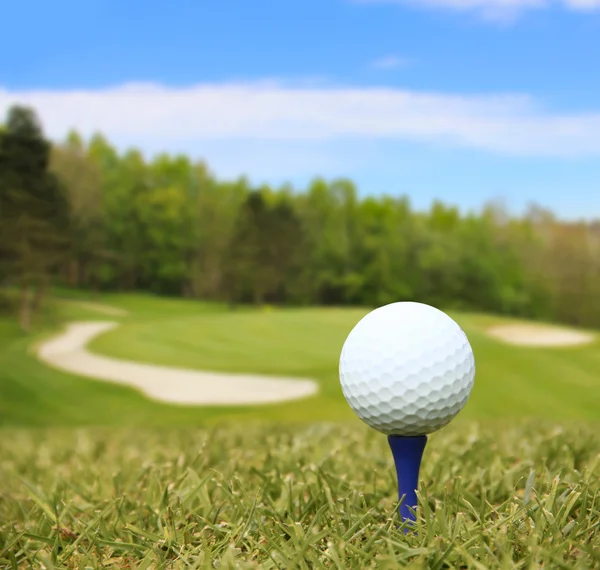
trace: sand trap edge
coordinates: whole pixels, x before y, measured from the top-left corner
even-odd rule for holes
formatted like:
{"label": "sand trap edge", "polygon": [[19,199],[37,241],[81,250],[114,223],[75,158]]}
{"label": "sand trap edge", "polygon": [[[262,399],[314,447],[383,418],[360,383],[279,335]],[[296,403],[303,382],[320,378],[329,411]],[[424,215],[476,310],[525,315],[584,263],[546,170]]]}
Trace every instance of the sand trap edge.
{"label": "sand trap edge", "polygon": [[505,343],[516,346],[535,347],[572,347],[586,345],[594,342],[596,338],[593,334],[565,328],[533,324],[510,324],[508,325],[498,325],[487,329],[487,334],[495,339]]}
{"label": "sand trap edge", "polygon": [[47,365],[73,374],[133,387],[152,399],[165,403],[196,406],[243,406],[281,403],[311,397],[319,392],[319,384],[312,379],[292,378],[280,378],[265,376],[202,371],[149,364],[117,359],[92,353],[87,348],[88,343],[98,336],[118,327],[120,323],[112,321],[90,322],[70,322],[62,332],[39,343],[33,350],[38,358]]}

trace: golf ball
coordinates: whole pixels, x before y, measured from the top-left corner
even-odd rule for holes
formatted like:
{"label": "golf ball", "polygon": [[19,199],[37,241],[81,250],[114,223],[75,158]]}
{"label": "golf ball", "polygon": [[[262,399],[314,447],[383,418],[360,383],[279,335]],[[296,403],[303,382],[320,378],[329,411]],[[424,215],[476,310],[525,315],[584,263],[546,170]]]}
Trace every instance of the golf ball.
{"label": "golf ball", "polygon": [[347,401],[359,418],[374,429],[389,435],[411,436],[424,435],[436,431],[450,422],[466,404],[474,385],[475,365],[473,351],[465,334],[458,324],[443,312],[429,305],[413,302],[397,302],[375,309],[360,320],[347,337],[340,356],[339,371],[342,390]]}

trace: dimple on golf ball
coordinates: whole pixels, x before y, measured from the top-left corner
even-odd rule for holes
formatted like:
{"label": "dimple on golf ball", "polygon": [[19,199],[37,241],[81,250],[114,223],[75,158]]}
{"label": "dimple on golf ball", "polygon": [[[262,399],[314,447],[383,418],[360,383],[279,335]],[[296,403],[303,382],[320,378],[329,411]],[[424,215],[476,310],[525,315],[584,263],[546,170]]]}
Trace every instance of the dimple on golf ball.
{"label": "dimple on golf ball", "polygon": [[347,401],[359,418],[374,429],[388,435],[409,436],[425,435],[440,429],[451,421],[465,405],[472,391],[475,375],[474,355],[466,335],[456,322],[443,312],[429,305],[413,302],[397,302],[375,309],[360,320],[352,330],[344,343],[340,358],[339,371],[342,390]]}

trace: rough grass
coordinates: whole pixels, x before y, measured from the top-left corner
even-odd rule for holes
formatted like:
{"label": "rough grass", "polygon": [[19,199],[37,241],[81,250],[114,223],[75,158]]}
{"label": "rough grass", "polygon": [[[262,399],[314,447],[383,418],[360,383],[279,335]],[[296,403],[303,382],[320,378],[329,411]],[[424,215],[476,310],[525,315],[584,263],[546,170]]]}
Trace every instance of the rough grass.
{"label": "rough grass", "polygon": [[396,514],[396,485],[392,461],[385,437],[354,422],[347,425],[316,424],[309,426],[244,424],[205,430],[120,430],[66,431],[2,430],[0,442],[2,497],[0,504],[0,567],[13,568],[170,568],[392,569],[407,565],[412,568],[600,568],[600,450],[594,424],[491,423],[452,425],[430,437],[421,474],[419,524],[415,534],[404,535]]}

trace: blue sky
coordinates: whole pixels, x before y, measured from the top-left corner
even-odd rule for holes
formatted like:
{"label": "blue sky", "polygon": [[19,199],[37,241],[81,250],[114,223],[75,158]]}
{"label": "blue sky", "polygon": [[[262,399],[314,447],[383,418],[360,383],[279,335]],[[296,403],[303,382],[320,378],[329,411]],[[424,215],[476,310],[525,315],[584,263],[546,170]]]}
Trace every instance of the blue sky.
{"label": "blue sky", "polygon": [[183,152],[206,160],[218,176],[230,178],[245,174],[253,181],[277,184],[289,181],[301,189],[314,175],[352,177],[362,193],[407,193],[416,207],[425,209],[436,197],[465,209],[478,208],[489,199],[502,199],[516,213],[532,201],[551,208],[563,218],[600,217],[600,0],[196,0],[129,2],[102,0],[48,2],[23,0],[2,6],[3,33],[0,37],[0,112],[16,101],[33,104],[39,111],[49,136],[59,139],[73,126],[86,135],[100,129],[119,147],[137,146],[149,155],[160,151]]}

